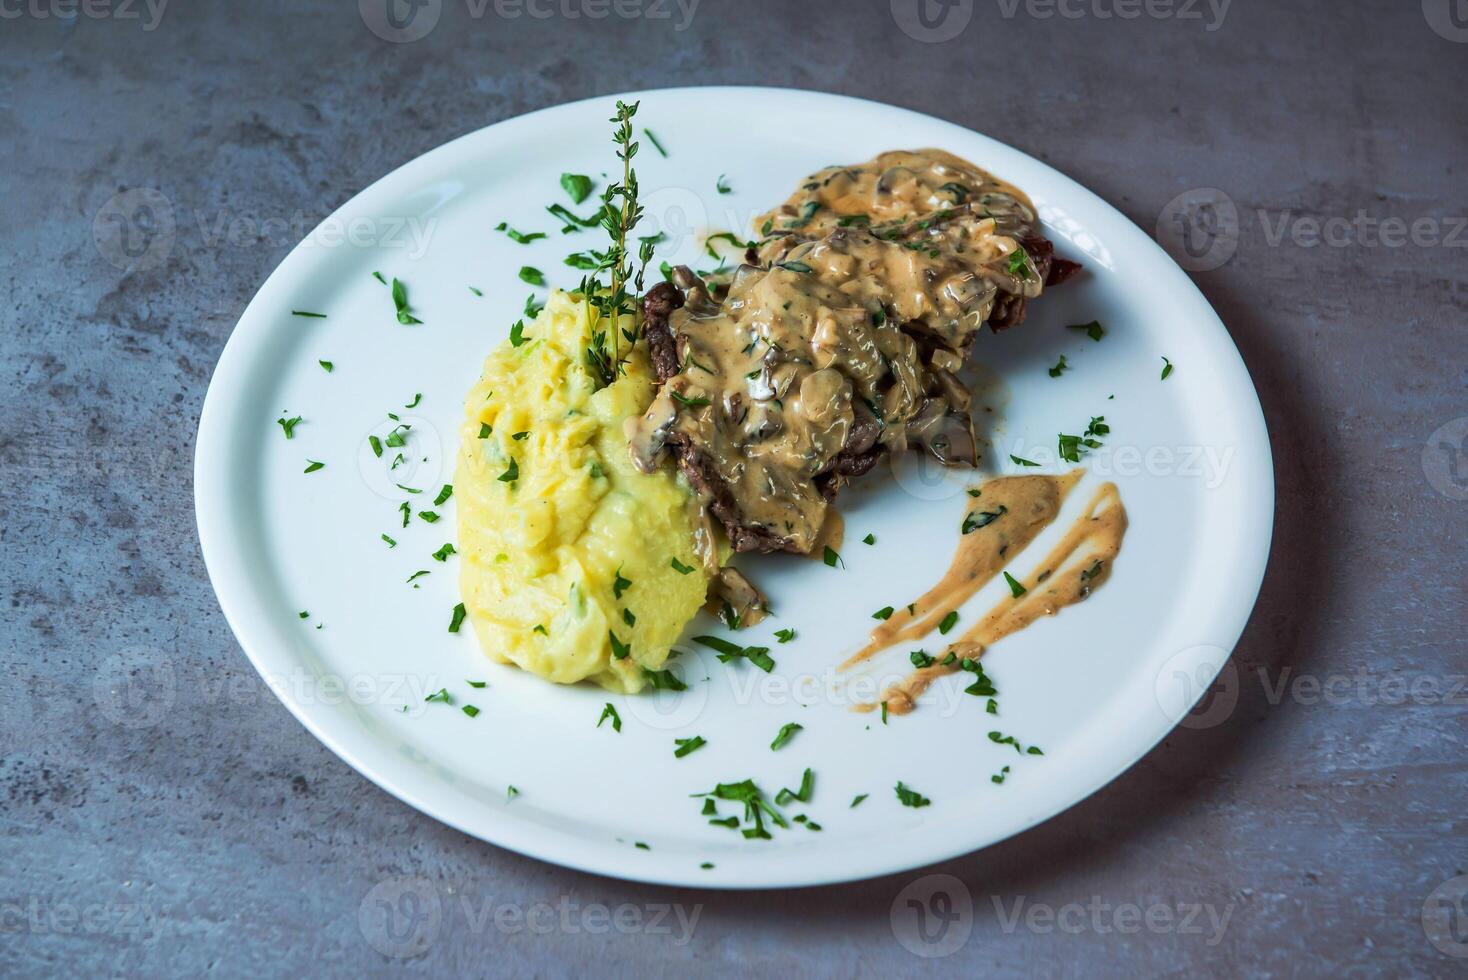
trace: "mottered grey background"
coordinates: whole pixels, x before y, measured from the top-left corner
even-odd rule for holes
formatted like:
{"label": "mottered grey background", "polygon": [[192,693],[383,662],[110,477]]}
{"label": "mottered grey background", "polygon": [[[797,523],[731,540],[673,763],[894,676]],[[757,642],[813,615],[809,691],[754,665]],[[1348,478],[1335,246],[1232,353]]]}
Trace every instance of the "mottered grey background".
{"label": "mottered grey background", "polygon": [[[337,0],[0,0],[0,371],[0,590],[0,974],[40,975],[715,974],[894,975],[923,969],[1001,975],[1462,975],[1468,963],[1468,838],[1465,834],[1465,543],[1468,539],[1468,183],[1468,4],[1458,0],[806,0]],[[214,363],[252,292],[308,229],[378,176],[455,136],[520,113],[583,97],[649,87],[720,83],[783,84],[885,100],[965,124],[1059,166],[1159,236],[1222,314],[1259,388],[1273,443],[1279,497],[1271,565],[1256,612],[1221,682],[1183,727],[1105,791],[1019,838],[935,868],[839,887],[742,895],[634,885],[560,869],[464,837],[379,791],[316,742],[259,681],[225,624],[205,575],[194,531],[190,477],[196,421]],[[757,155],[757,134],[733,133],[730,144]]]}

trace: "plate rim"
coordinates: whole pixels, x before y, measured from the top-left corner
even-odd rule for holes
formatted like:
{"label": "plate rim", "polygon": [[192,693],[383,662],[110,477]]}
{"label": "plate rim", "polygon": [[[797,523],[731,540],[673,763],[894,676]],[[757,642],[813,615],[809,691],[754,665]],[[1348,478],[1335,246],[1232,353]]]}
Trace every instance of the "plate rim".
{"label": "plate rim", "polygon": [[[490,827],[471,827],[438,802],[402,783],[338,736],[336,719],[314,716],[313,709],[267,681],[280,658],[291,656],[283,650],[264,649],[258,637],[267,627],[251,623],[237,582],[249,573],[224,544],[230,508],[219,475],[225,439],[218,437],[230,385],[249,365],[251,336],[246,324],[262,316],[263,298],[286,277],[303,247],[316,230],[291,249],[260,285],[241,314],[218,357],[200,412],[193,470],[196,525],[206,572],[237,644],[280,701],[313,736],[361,776],[412,808],[477,840],[561,867],[648,884],[728,890],[819,886],[864,880],[930,867],[998,844],[1056,817],[1091,798],[1153,752],[1180,722],[1168,722],[1142,749],[1078,787],[1067,804],[1029,816],[1008,832],[978,844],[962,841],[865,864],[858,869],[742,874],[740,880],[695,877],[696,868],[651,862],[646,851],[624,856],[610,844],[597,845],[543,826],[534,834],[523,821],[492,821]],[[1261,452],[1251,490],[1257,497],[1258,526],[1250,529],[1252,566],[1236,591],[1241,597],[1215,641],[1229,655],[1221,658],[1194,700],[1201,700],[1230,659],[1255,610],[1267,570],[1276,513],[1276,487],[1272,448],[1258,389],[1225,323],[1194,281],[1153,238],[1115,206],[1050,163],[957,122],[899,105],[812,89],[750,85],[722,86],[679,86],[600,95],[546,107],[498,121],[463,134],[409,159],[351,196],[317,226],[326,226],[405,172],[498,128],[531,125],[538,117],[576,107],[657,96],[697,94],[705,99],[753,94],[839,102],[863,111],[905,114],[922,123],[950,126],[998,145],[1049,172],[1066,194],[1081,195],[1121,219],[1132,240],[1126,244],[1159,257],[1175,281],[1165,287],[1170,294],[1187,296],[1213,317],[1200,325],[1205,332],[1216,328],[1232,359],[1225,367],[1240,374],[1250,397],[1239,404],[1249,417],[1236,420],[1241,432],[1252,430]]]}

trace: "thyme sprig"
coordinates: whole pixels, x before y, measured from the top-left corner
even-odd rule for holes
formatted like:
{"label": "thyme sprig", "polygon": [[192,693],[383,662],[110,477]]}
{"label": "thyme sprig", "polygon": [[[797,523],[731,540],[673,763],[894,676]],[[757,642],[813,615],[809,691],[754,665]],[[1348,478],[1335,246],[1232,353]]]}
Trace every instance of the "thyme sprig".
{"label": "thyme sprig", "polygon": [[[617,125],[612,136],[622,165],[622,181],[609,183],[602,195],[600,224],[612,241],[606,252],[590,251],[586,256],[597,264],[582,279],[579,289],[585,303],[592,334],[584,355],[598,387],[609,385],[624,372],[627,360],[640,335],[635,298],[643,292],[645,271],[652,256],[657,235],[641,239],[637,251],[638,266],[634,275],[633,257],[628,253],[628,242],[644,214],[638,199],[639,185],[632,162],[640,146],[633,138],[632,121],[641,103],[628,105],[618,100],[616,115],[608,120]],[[633,317],[631,329],[619,325],[623,316]]]}

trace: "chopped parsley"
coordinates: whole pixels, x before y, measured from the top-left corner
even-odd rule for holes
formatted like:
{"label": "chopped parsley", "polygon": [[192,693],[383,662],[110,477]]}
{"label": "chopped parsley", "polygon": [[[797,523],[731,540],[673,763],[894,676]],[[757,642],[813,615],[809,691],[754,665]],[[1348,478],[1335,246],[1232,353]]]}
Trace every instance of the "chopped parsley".
{"label": "chopped parsley", "polygon": [[395,548],[397,544],[396,540],[384,533],[380,535],[382,541],[387,543],[390,548]]}
{"label": "chopped parsley", "polygon": [[549,237],[544,233],[536,232],[526,234],[518,231],[511,227],[505,222],[501,222],[496,228],[497,231],[503,232],[512,240],[522,245],[528,244],[538,239]]}
{"label": "chopped parsley", "polygon": [[906,786],[900,780],[896,785],[895,790],[896,796],[902,805],[914,808],[918,808],[930,805],[931,801],[920,793]]}
{"label": "chopped parsley", "polygon": [[1105,336],[1105,330],[1099,321],[1094,320],[1088,323],[1082,324],[1067,325],[1067,329],[1079,330],[1084,331],[1093,342],[1098,342]]}
{"label": "chopped parsley", "polygon": [[680,404],[688,408],[694,408],[706,406],[710,405],[710,400],[703,397],[698,397],[690,398],[676,391],[669,390],[672,398]]}
{"label": "chopped parsley", "polygon": [[789,642],[796,636],[796,631],[792,628],[787,628],[776,631],[774,634],[778,642],[782,644]]}
{"label": "chopped parsley", "polygon": [[437,523],[440,519],[440,515],[432,511],[420,511],[417,516],[421,519],[430,524]]}
{"label": "chopped parsley", "polygon": [[480,689],[487,687],[487,682],[483,681],[466,680],[466,682],[471,688]]}
{"label": "chopped parsley", "polygon": [[466,615],[465,605],[461,602],[455,605],[452,612],[451,621],[448,627],[448,632],[453,633],[457,633]]}
{"label": "chopped parsley", "polygon": [[744,805],[743,821],[750,826],[740,828],[740,820],[735,817],[710,819],[710,823],[739,830],[746,839],[772,839],[764,824],[766,818],[782,829],[789,829],[789,822],[768,802],[759,788],[750,778],[740,782],[718,784],[713,790],[693,795],[707,798],[704,813],[709,814],[707,803],[718,800],[740,803]]}
{"label": "chopped parsley", "polygon": [[674,740],[677,747],[674,752],[675,758],[682,758],[702,747],[707,744],[706,740],[701,736],[696,735],[688,738],[675,738]]}
{"label": "chopped parsley", "polygon": [[521,280],[535,286],[545,286],[545,281],[544,276],[542,272],[534,267],[526,265],[521,267],[518,274]]}
{"label": "chopped parsley", "polygon": [[868,798],[869,794],[865,793],[855,796],[848,808],[854,808],[861,804],[864,800]]}
{"label": "chopped parsley", "polygon": [[1162,359],[1164,362],[1164,367],[1161,372],[1160,380],[1165,380],[1173,373],[1174,367],[1172,363],[1167,357],[1163,356]]}
{"label": "chopped parsley", "polygon": [[325,464],[321,462],[312,460],[308,460],[308,465],[303,472],[307,474],[317,471],[324,468]]}
{"label": "chopped parsley", "polygon": [[1028,255],[1022,247],[1018,247],[1009,255],[1008,266],[1009,273],[1022,281],[1030,279],[1030,267]]}
{"label": "chopped parsley", "polygon": [[368,442],[376,457],[380,458],[383,453],[383,446],[381,440],[375,435],[368,436]]}
{"label": "chopped parsley", "polygon": [[1013,598],[1018,598],[1026,594],[1028,590],[1006,570],[1003,575],[1010,588]]}
{"label": "chopped parsley", "polygon": [[869,532],[862,540],[864,544],[870,545],[874,545],[876,542],[875,536]]}
{"label": "chopped parsley", "polygon": [[472,704],[466,704],[461,707],[462,712],[469,717],[473,718],[480,714],[480,709]]}
{"label": "chopped parsley", "polygon": [[612,650],[612,654],[615,659],[622,660],[629,658],[631,654],[631,644],[625,643],[618,638],[614,632],[609,630],[608,635]]}
{"label": "chopped parsley", "polygon": [[1010,458],[1012,462],[1018,465],[1028,467],[1037,467],[1041,465],[1036,462],[1010,454]]}
{"label": "chopped parsley", "polygon": [[563,173],[560,178],[560,185],[572,199],[575,204],[581,204],[591,193],[593,182],[588,176],[569,173]]}
{"label": "chopped parsley", "polygon": [[1003,784],[1010,771],[1010,766],[1006,765],[1000,771],[1000,772],[991,776],[991,782],[998,784]]}
{"label": "chopped parsley", "polygon": [[633,585],[632,581],[623,577],[621,570],[622,566],[619,565],[614,577],[613,586],[614,598],[620,599],[623,593]]}
{"label": "chopped parsley", "polygon": [[872,618],[884,621],[890,619],[894,612],[894,608],[890,606],[881,609],[872,614]]}
{"label": "chopped parsley", "polygon": [[521,794],[518,788],[513,785],[508,785],[506,795],[507,800],[512,800]]}
{"label": "chopped parsley", "polygon": [[616,733],[621,733],[622,723],[619,714],[612,703],[607,701],[595,727],[600,728],[604,722],[610,719],[612,728]]}
{"label": "chopped parsley", "polygon": [[1069,366],[1067,362],[1066,356],[1062,354],[1055,366],[1049,369],[1049,376],[1053,378],[1061,377],[1064,371],[1068,370]]}
{"label": "chopped parsley", "polygon": [[424,700],[429,703],[435,703],[452,704],[452,698],[446,688],[441,688],[438,692],[428,695]]}
{"label": "chopped parsley", "polygon": [[823,561],[829,567],[835,568],[839,565],[844,568],[844,562],[837,551],[827,545],[824,550]]}
{"label": "chopped parsley", "polygon": [[456,554],[456,549],[452,543],[446,543],[432,554],[432,557],[439,562],[444,562],[451,555]]}
{"label": "chopped parsley", "polygon": [[797,732],[803,730],[803,725],[796,723],[788,723],[781,727],[775,738],[770,745],[771,750],[777,750],[789,742]]}
{"label": "chopped parsley", "polygon": [[421,324],[422,321],[409,313],[405,287],[398,278],[393,278],[391,286],[391,292],[396,311],[396,315],[399,323],[405,325]]}
{"label": "chopped parsley", "polygon": [[698,636],[693,638],[694,642],[715,651],[720,662],[725,663],[741,658],[749,660],[754,665],[767,673],[772,672],[776,662],[770,657],[768,648],[756,646],[742,647],[716,636]]}
{"label": "chopped parsley", "polygon": [[670,566],[681,575],[687,575],[694,571],[694,567],[682,564],[676,557],[670,558]]}
{"label": "chopped parsley", "polygon": [[519,474],[517,461],[511,457],[508,468],[497,479],[501,482],[513,483],[518,480]]}
{"label": "chopped parsley", "polygon": [[282,428],[286,439],[293,439],[293,429],[304,420],[300,415],[288,419],[283,417],[276,421]]}
{"label": "chopped parsley", "polygon": [[669,154],[657,138],[650,129],[644,128],[644,133],[658,151],[663,158],[668,158]]}
{"label": "chopped parsley", "polygon": [[444,484],[434,500],[435,507],[443,504],[453,495],[453,486],[450,484]]}
{"label": "chopped parsley", "polygon": [[[787,788],[782,788],[776,795],[775,801],[777,805],[784,806],[793,801],[810,802],[813,790],[813,771],[807,767],[803,772],[799,791],[793,791]],[[798,822],[805,818],[797,817]]]}
{"label": "chopped parsley", "polygon": [[517,348],[523,345],[525,339],[523,334],[524,326],[523,321],[517,321],[511,328],[509,338],[512,346]]}
{"label": "chopped parsley", "polygon": [[654,670],[643,668],[643,676],[652,686],[654,690],[663,690],[682,691],[687,689],[687,685],[668,669]]}
{"label": "chopped parsley", "polygon": [[727,194],[731,193],[732,189],[728,183],[727,176],[721,174],[716,183],[716,189],[719,194]]}
{"label": "chopped parsley", "polygon": [[935,662],[935,658],[924,651],[920,650],[910,652],[910,662],[916,667],[921,669],[932,666]]}
{"label": "chopped parsley", "polygon": [[1001,504],[997,511],[974,512],[966,516],[962,526],[962,533],[966,535],[991,524],[1007,513],[1007,507]]}
{"label": "chopped parsley", "polygon": [[468,286],[469,290],[477,297],[483,297],[483,293],[479,288],[472,286]]}
{"label": "chopped parsley", "polygon": [[326,314],[297,310],[292,310],[292,314],[295,316],[309,318],[326,318]]}
{"label": "chopped parsley", "polygon": [[951,631],[954,626],[957,622],[959,617],[957,611],[951,611],[944,616],[939,625],[939,633],[945,635]]}
{"label": "chopped parsley", "polygon": [[318,360],[318,364],[327,372],[329,373],[333,372],[334,368],[333,362],[324,359],[322,360]]}

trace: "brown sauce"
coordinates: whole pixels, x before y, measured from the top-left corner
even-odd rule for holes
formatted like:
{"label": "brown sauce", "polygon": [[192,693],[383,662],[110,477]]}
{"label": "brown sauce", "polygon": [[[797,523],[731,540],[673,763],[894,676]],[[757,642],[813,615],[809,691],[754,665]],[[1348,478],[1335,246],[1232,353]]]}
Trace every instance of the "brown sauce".
{"label": "brown sauce", "polygon": [[[951,651],[957,660],[979,658],[990,645],[1027,627],[1036,620],[1081,601],[1107,581],[1127,528],[1128,518],[1115,484],[1104,483],[1063,537],[1027,577],[1015,577],[1025,592],[1003,600],[936,654],[937,661],[884,690],[881,699],[890,714],[905,714],[914,708],[918,697],[938,678],[960,670],[958,663],[940,663]],[[1079,478],[1080,470],[1064,476],[1026,476],[997,478],[981,485],[965,524],[985,522],[963,536],[951,566],[940,583],[913,604],[913,612],[902,609],[873,630],[868,644],[841,664],[846,670],[897,644],[926,636],[981,588],[1010,566],[1020,552],[1057,518],[1060,506]],[[865,704],[857,710],[872,711],[878,704]]]}
{"label": "brown sauce", "polygon": [[815,550],[826,522],[831,480],[841,480],[841,460],[879,446],[892,451],[923,447],[945,462],[974,464],[978,455],[969,413],[971,396],[956,376],[1001,294],[1034,298],[1043,286],[1019,241],[1034,232],[1034,208],[1020,192],[948,153],[925,150],[884,154],[864,165],[833,168],[812,175],[789,201],[756,223],[767,230],[757,265],[744,265],[716,290],[697,282],[669,321],[682,365],[643,416],[628,425],[633,457],[644,470],[653,467],[670,436],[697,447],[722,486],[728,487],[744,518],[792,552]]}

